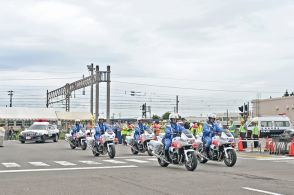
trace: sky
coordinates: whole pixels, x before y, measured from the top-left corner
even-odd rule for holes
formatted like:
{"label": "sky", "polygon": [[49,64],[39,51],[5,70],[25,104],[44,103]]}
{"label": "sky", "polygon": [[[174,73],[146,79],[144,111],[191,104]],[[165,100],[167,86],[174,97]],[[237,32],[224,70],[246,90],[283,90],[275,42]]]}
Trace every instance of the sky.
{"label": "sky", "polygon": [[[151,113],[161,115],[165,112],[174,110],[177,94],[179,98],[179,113],[184,116],[206,114],[210,112],[238,112],[238,106],[257,98],[281,97],[286,89],[293,92],[294,34],[294,1],[290,0],[158,0],[98,0],[81,1],[77,0],[11,0],[0,2],[0,106],[9,105],[8,89],[14,91],[13,106],[24,107],[44,107],[46,103],[46,89],[50,91],[82,78],[82,75],[89,76],[87,65],[93,63],[100,66],[100,70],[106,70],[107,65],[111,65],[111,115],[115,117],[135,117],[141,114],[140,107],[145,101],[151,108]],[[71,111],[89,111],[89,88],[86,88],[86,95],[82,95],[82,89],[72,93]],[[100,113],[105,113],[106,85],[101,83]],[[52,104],[54,108],[64,110],[64,104]],[[135,91],[137,96],[130,96],[131,91]]]}

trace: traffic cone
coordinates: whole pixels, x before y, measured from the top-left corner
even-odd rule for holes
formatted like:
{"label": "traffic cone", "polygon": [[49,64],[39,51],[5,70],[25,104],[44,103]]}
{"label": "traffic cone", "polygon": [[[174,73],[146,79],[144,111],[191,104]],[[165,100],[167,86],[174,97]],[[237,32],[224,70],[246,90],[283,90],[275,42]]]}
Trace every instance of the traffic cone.
{"label": "traffic cone", "polygon": [[266,143],[264,151],[269,151],[269,138],[267,136],[266,141]]}
{"label": "traffic cone", "polygon": [[289,156],[294,156],[294,137],[291,142],[289,152]]}
{"label": "traffic cone", "polygon": [[242,139],[240,136],[238,143],[238,151],[244,151]]}

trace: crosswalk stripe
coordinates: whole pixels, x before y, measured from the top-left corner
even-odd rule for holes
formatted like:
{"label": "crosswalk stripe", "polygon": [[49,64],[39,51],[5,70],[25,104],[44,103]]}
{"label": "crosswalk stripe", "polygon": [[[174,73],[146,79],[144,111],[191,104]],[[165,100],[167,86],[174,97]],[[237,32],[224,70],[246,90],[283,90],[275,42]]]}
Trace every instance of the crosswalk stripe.
{"label": "crosswalk stripe", "polygon": [[54,161],[54,162],[63,166],[75,166],[76,164],[70,162],[64,161]]}
{"label": "crosswalk stripe", "polygon": [[157,161],[159,159],[155,158],[150,158],[146,160],[153,161]]}
{"label": "crosswalk stripe", "polygon": [[98,165],[103,164],[98,162],[92,161],[79,161],[79,162],[90,165]]}
{"label": "crosswalk stripe", "polygon": [[125,164],[126,162],[119,161],[115,160],[104,160],[102,161],[107,162],[115,164]]}
{"label": "crosswalk stripe", "polygon": [[42,162],[30,162],[28,163],[34,166],[51,166],[47,164]]}
{"label": "crosswalk stripe", "polygon": [[127,161],[139,163],[148,163],[148,161],[146,161],[135,159],[124,159]]}
{"label": "crosswalk stripe", "polygon": [[20,165],[16,163],[12,162],[8,163],[3,163],[1,164],[8,168],[19,167],[20,167]]}

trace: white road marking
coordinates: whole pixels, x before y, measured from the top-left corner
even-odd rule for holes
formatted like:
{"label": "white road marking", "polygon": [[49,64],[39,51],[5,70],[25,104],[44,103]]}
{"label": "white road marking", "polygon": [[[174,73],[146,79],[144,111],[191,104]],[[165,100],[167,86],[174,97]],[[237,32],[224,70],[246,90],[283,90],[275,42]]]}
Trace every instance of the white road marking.
{"label": "white road marking", "polygon": [[124,159],[127,161],[139,163],[148,163],[148,161],[146,161],[135,159]]}
{"label": "white road marking", "polygon": [[66,171],[83,170],[89,170],[106,169],[111,169],[128,168],[137,168],[137,166],[133,165],[129,165],[125,166],[114,166],[96,167],[85,167],[67,168],[61,168],[43,169],[31,169],[13,170],[4,170],[0,171],[0,175],[2,173],[15,173],[32,172],[41,172],[58,171]]}
{"label": "white road marking", "polygon": [[34,166],[51,166],[47,164],[42,162],[30,162],[28,163]]}
{"label": "white road marking", "polygon": [[54,162],[63,166],[75,166],[76,164],[70,162],[64,161],[54,161]]}
{"label": "white road marking", "polygon": [[20,167],[20,165],[16,163],[12,162],[8,163],[3,163],[1,164],[8,168]]}
{"label": "white road marking", "polygon": [[294,158],[292,157],[280,157],[278,158],[258,158],[255,160],[266,161],[273,161],[288,160],[294,160]]}
{"label": "white road marking", "polygon": [[[114,157],[117,159],[127,159],[131,157],[129,156],[122,156],[118,157]],[[130,158],[147,158],[151,156],[149,156],[133,156]]]}
{"label": "white road marking", "polygon": [[251,191],[260,192],[261,193],[275,195],[283,195],[281,194],[272,192],[260,190],[252,188],[246,187],[241,187],[244,189]]}
{"label": "white road marking", "polygon": [[79,161],[79,162],[90,165],[96,165],[103,164],[98,162],[92,161]]}
{"label": "white road marking", "polygon": [[115,164],[125,164],[126,162],[119,161],[115,160],[104,160],[102,161],[107,162]]}

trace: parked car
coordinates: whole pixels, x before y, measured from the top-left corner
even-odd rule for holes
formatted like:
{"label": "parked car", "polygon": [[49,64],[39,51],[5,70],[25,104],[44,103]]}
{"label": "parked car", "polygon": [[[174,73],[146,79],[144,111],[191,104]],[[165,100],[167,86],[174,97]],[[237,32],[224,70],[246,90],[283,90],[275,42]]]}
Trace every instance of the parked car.
{"label": "parked car", "polygon": [[59,131],[55,125],[48,124],[50,123],[48,122],[35,122],[27,129],[26,129],[20,133],[19,137],[19,141],[22,143],[35,141],[36,142],[41,142],[43,143],[47,141],[45,140],[53,140],[53,142],[57,142],[59,138]]}
{"label": "parked car", "polygon": [[258,122],[258,126],[260,130],[260,137],[274,137],[284,133],[285,130],[293,128],[290,120],[287,116],[266,116],[264,117],[256,117],[251,120],[247,123],[247,129],[252,131],[252,130],[254,126],[253,121],[257,121]]}

